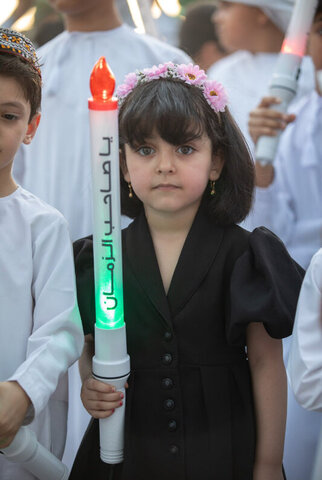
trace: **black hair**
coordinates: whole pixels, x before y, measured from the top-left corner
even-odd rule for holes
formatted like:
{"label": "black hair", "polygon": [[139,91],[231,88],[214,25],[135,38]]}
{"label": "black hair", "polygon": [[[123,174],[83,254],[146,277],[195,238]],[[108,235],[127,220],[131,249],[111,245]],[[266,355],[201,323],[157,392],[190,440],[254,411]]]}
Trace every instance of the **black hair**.
{"label": "black hair", "polygon": [[[205,190],[203,198],[208,205],[208,211],[214,221],[222,225],[227,225],[241,222],[247,215],[251,207],[254,184],[254,165],[246,143],[239,129],[228,110],[223,113],[216,113],[207,102],[200,88],[188,84],[176,79],[158,79],[150,82],[138,85],[126,98],[120,108],[119,115],[119,126],[121,161],[124,170],[126,164],[125,151],[125,144],[129,144],[131,148],[137,147],[148,139],[155,129],[164,141],[176,146],[184,144],[205,133],[210,138],[214,155],[219,154],[224,161],[224,166],[220,177],[216,182],[216,195],[210,196],[210,188]],[[122,213],[132,218],[136,217],[142,209],[142,203],[134,193],[131,199],[128,195],[128,186],[121,174],[121,195]]]}
{"label": "black hair", "polygon": [[322,0],[319,0],[317,6],[315,14],[315,16],[320,13],[322,12]]}
{"label": "black hair", "polygon": [[216,10],[216,4],[207,2],[191,6],[187,10],[185,18],[182,22],[179,33],[179,48],[185,51],[189,56],[194,57],[197,55],[204,43],[211,41],[215,43],[218,49],[218,51],[224,54],[226,51],[219,40],[214,23],[212,21],[212,16]]}
{"label": "black hair", "polygon": [[29,122],[35,114],[40,110],[42,84],[40,75],[34,67],[26,60],[20,56],[3,52],[0,52],[0,75],[4,75],[15,79],[22,89],[25,98],[30,104],[31,110]]}

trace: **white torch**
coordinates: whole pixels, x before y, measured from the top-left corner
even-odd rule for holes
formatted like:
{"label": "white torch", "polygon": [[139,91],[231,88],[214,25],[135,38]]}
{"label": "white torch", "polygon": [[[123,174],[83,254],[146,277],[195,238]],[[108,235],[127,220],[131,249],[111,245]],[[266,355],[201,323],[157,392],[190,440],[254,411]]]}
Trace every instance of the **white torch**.
{"label": "white torch", "polygon": [[[114,385],[118,391],[123,391],[125,400],[125,385],[130,372],[130,360],[127,352],[123,305],[121,226],[120,197],[118,129],[118,108],[117,100],[112,97],[115,86],[115,78],[106,63],[105,58],[101,57],[95,65],[90,78],[90,85],[92,96],[88,103],[90,118],[92,172],[94,224],[93,229],[93,236],[96,322],[95,327],[95,355],[93,359],[93,376],[100,381]],[[122,462],[123,457],[125,401],[110,417],[100,420],[100,457],[105,463],[114,464]]]}
{"label": "white torch", "polygon": [[[269,90],[269,96],[275,96],[281,99],[281,103],[277,106],[271,107],[282,112],[286,112],[289,104],[296,94],[298,81],[302,59],[305,54],[308,36],[316,8],[318,0],[296,0],[289,27],[280,52],[272,78]],[[262,165],[273,163],[275,156],[279,140],[279,135],[274,137],[268,136],[263,136],[259,138],[256,146],[255,157]]]}
{"label": "white torch", "polygon": [[2,449],[1,451],[10,462],[20,463],[22,467],[31,473],[40,480],[68,480],[69,474],[67,467],[56,457],[37,441],[35,433],[27,427],[21,427],[11,443],[8,447]]}

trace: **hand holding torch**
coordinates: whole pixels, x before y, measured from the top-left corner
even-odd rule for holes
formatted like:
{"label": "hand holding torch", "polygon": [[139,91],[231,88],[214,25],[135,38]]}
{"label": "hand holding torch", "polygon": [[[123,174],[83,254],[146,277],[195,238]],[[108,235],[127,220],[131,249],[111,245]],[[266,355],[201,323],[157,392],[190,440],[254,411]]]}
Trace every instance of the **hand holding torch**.
{"label": "hand holding torch", "polygon": [[[281,103],[273,108],[281,112],[286,112],[289,104],[296,94],[301,63],[306,50],[308,34],[312,23],[318,0],[296,0],[288,30],[281,49],[271,81],[269,92],[269,96],[274,96],[281,99]],[[267,136],[263,136],[258,139],[255,155],[256,160],[263,165],[273,163],[279,140],[279,135],[274,137]]]}
{"label": "hand holding torch", "polygon": [[20,427],[20,428],[15,437],[9,446],[1,450],[1,451],[9,461],[22,464],[20,465],[40,480],[68,480],[69,474],[67,467],[56,457],[37,441],[35,433],[27,427]]}
{"label": "hand holding torch", "polygon": [[[90,85],[92,96],[88,103],[90,120],[94,224],[93,231],[95,298],[96,322],[95,327],[95,355],[93,359],[93,376],[98,380],[111,384],[124,393],[125,400],[125,384],[130,372],[130,360],[127,352],[123,305],[121,226],[118,133],[118,117],[117,100],[112,97],[115,86],[115,78],[106,63],[105,58],[101,57],[95,65],[90,78]],[[100,454],[102,461],[112,464],[120,463],[123,459],[124,427],[125,401],[122,406],[116,409],[110,417],[100,420]]]}

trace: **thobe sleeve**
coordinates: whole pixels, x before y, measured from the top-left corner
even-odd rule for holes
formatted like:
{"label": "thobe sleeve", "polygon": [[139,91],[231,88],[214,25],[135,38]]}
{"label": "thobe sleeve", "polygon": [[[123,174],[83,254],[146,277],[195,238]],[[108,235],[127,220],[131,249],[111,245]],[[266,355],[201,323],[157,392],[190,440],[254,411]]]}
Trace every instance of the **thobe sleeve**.
{"label": "thobe sleeve", "polygon": [[247,325],[252,322],[261,322],[270,336],[274,338],[283,338],[289,336],[292,332],[293,324],[298,297],[304,273],[303,269],[291,258],[280,239],[267,229],[263,227],[254,230],[249,237],[249,247],[236,261],[231,277],[230,286],[230,293],[228,309],[228,316],[226,328],[228,341],[233,344],[245,343]]}
{"label": "thobe sleeve", "polygon": [[254,202],[252,209],[250,213],[244,222],[243,227],[250,230],[263,225],[280,237],[285,244],[289,243],[294,231],[296,218],[295,215],[294,203],[292,197],[292,190],[289,184],[288,176],[286,170],[286,155],[292,155],[292,151],[287,151],[289,147],[288,136],[281,142],[276,160],[274,163],[274,179],[272,183],[269,187],[265,188],[256,187],[255,191]]}
{"label": "thobe sleeve", "polygon": [[322,249],[313,257],[307,272],[302,287],[297,308],[292,341],[287,371],[291,386],[299,403],[306,409],[322,411]]}
{"label": "thobe sleeve", "polygon": [[17,381],[26,392],[31,399],[33,410],[28,412],[28,420],[32,420],[33,412],[36,416],[47,404],[51,396],[57,388],[59,380],[67,371],[68,367],[76,361],[82,352],[84,337],[76,299],[76,291],[72,248],[66,221],[60,215],[48,214],[47,222],[40,221],[38,225],[34,225],[35,234],[33,240],[33,275],[31,293],[34,301],[33,318],[33,327],[27,344],[26,359],[9,379]]}

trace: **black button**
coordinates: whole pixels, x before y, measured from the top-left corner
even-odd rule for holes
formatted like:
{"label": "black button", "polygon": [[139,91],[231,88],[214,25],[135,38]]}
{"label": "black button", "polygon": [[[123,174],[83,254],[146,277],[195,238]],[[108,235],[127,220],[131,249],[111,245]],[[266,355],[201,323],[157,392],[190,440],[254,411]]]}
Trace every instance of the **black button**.
{"label": "black button", "polygon": [[170,378],[163,378],[161,382],[161,385],[163,389],[172,389],[173,387],[173,380]]}
{"label": "black button", "polygon": [[171,445],[169,448],[170,453],[173,454],[177,454],[179,450],[178,446],[174,445]]}
{"label": "black button", "polygon": [[168,423],[168,430],[171,432],[175,431],[177,429],[177,425],[176,421],[172,419],[172,421],[171,419]]}
{"label": "black button", "polygon": [[169,411],[174,409],[175,405],[175,403],[173,399],[166,399],[163,403],[163,405],[164,409]]}
{"label": "black button", "polygon": [[164,334],[164,340],[168,342],[168,341],[172,340],[173,337],[172,332],[168,331],[167,330]]}
{"label": "black button", "polygon": [[172,363],[172,355],[169,353],[167,353],[163,355],[161,360],[164,365],[168,365]]}

